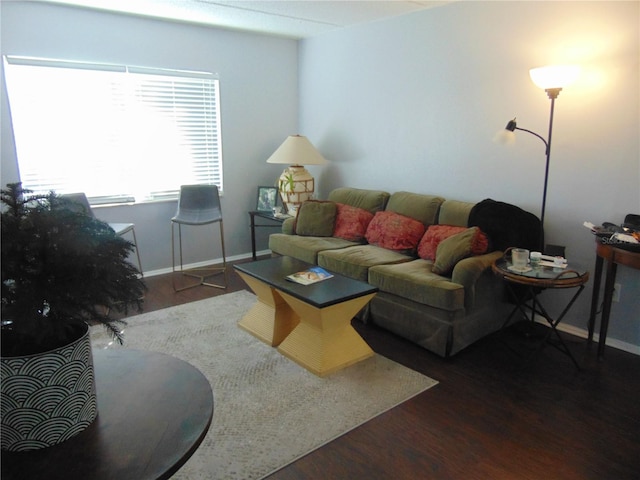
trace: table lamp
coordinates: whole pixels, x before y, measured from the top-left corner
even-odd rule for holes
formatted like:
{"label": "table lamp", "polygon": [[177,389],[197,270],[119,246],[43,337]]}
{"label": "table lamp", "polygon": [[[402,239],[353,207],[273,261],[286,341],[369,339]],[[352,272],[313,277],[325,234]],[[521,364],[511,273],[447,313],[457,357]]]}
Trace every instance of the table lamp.
{"label": "table lamp", "polygon": [[305,136],[293,135],[288,137],[268,159],[267,163],[285,164],[289,165],[283,172],[278,181],[278,187],[282,200],[286,207],[289,214],[295,215],[300,204],[312,198],[315,188],[313,176],[309,173],[303,165],[319,165],[327,163],[326,159],[320,154]]}

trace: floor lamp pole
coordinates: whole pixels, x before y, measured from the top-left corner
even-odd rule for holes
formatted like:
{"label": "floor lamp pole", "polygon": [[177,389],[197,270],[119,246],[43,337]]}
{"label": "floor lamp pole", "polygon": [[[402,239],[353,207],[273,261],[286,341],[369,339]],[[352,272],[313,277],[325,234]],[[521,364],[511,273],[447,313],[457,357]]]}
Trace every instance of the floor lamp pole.
{"label": "floor lamp pole", "polygon": [[530,130],[522,128],[516,126],[515,119],[510,122],[507,126],[506,129],[511,131],[516,130],[524,131],[538,137],[545,145],[546,160],[544,182],[542,204],[540,220],[542,233],[541,234],[541,243],[540,248],[544,248],[544,226],[548,180],[550,161],[551,143],[552,137],[555,100],[562,89],[560,88],[550,88],[545,90],[551,102],[548,137],[546,140],[540,135]]}
{"label": "floor lamp pole", "polygon": [[546,161],[544,183],[542,204],[541,213],[541,223],[544,229],[544,220],[545,216],[546,202],[548,179],[550,161],[550,157],[553,125],[554,111],[556,93],[555,97],[550,95],[551,102],[550,113],[549,127],[548,138],[546,142]]}

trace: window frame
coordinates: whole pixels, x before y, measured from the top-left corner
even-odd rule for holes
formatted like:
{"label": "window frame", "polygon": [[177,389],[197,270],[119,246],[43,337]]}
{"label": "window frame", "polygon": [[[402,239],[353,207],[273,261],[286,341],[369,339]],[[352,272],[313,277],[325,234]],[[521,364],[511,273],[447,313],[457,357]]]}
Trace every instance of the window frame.
{"label": "window frame", "polygon": [[[24,187],[43,193],[52,189],[59,193],[85,191],[92,205],[169,202],[178,198],[181,184],[200,183],[217,185],[221,196],[224,192],[220,84],[219,74],[208,72],[170,69],[4,55],[4,71],[15,141],[19,174]],[[27,136],[17,134],[15,129],[29,129],[22,118],[23,125],[16,125],[12,101],[14,66],[55,68],[59,74],[65,70],[98,72],[98,77],[115,75],[112,91],[101,97],[110,108],[117,104],[119,116],[104,120],[100,110],[93,116],[108,124],[114,130],[127,130],[115,125],[125,117],[135,119],[128,122],[134,127],[126,136],[132,138],[134,143],[139,141],[139,136],[150,136],[135,115],[134,109],[145,112],[146,117],[163,126],[171,135],[158,135],[158,144],[169,143],[182,155],[168,169],[188,172],[185,177],[174,176],[164,172],[164,180],[155,181],[155,185],[170,188],[138,189],[136,182],[151,171],[161,172],[169,163],[154,164],[154,155],[139,147],[132,153],[128,151],[125,139],[119,138],[112,142],[118,152],[125,152],[131,157],[128,161],[138,173],[128,178],[122,191],[110,187],[120,183],[114,180],[117,176],[116,167],[111,168],[111,181],[103,182],[99,191],[84,186],[91,183],[89,178],[100,166],[110,170],[112,161],[108,159],[96,161],[90,173],[85,172],[83,181],[70,182],[68,173],[48,175],[61,178],[56,184],[55,179],[44,185],[61,185],[62,187],[45,189],[23,175],[24,159],[21,166],[21,144]],[[112,130],[97,129],[104,143],[106,137],[113,137]],[[31,178],[40,178],[40,171],[32,167]],[[156,144],[155,140],[147,139],[147,145]],[[186,162],[190,166],[186,169],[179,168]],[[69,141],[73,139],[73,133],[67,133]],[[74,168],[61,163],[60,168]],[[158,146],[161,154],[170,155]],[[40,137],[31,132],[31,139]],[[176,178],[183,179],[173,185]],[[55,158],[59,158],[63,155],[59,152]],[[95,184],[101,181],[92,178]],[[127,90],[124,94],[119,89]],[[42,153],[40,161],[44,162]],[[161,170],[153,169],[160,166]]]}

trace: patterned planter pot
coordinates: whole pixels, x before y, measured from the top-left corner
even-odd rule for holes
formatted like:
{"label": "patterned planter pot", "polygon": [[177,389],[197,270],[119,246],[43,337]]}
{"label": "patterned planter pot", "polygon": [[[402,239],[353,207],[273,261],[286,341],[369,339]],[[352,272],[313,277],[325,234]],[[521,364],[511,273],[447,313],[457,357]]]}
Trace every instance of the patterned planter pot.
{"label": "patterned planter pot", "polygon": [[16,451],[26,451],[48,447],[62,442],[86,429],[97,417],[97,405],[92,354],[88,325],[79,339],[61,348],[44,353],[21,357],[0,357],[1,367],[1,446],[3,450]]}

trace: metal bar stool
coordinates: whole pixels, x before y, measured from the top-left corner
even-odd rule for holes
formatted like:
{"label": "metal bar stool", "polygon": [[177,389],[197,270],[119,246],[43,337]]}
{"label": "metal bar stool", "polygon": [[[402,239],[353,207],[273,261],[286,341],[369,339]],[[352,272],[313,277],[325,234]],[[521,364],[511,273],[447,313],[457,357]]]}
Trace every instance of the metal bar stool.
{"label": "metal bar stool", "polygon": [[[171,219],[172,267],[172,272],[199,279],[199,282],[182,287],[177,287],[175,280],[175,275],[173,275],[173,287],[176,292],[199,286],[208,286],[217,288],[226,289],[228,284],[226,259],[223,228],[223,221],[218,189],[216,185],[181,185],[180,193],[176,215]],[[182,237],[181,233],[183,225],[199,226],[219,223],[223,266],[200,267],[184,269],[183,260]],[[174,232],[176,223],[178,227],[180,269],[176,271]],[[206,281],[207,277],[223,273],[224,284],[215,284]]]}

